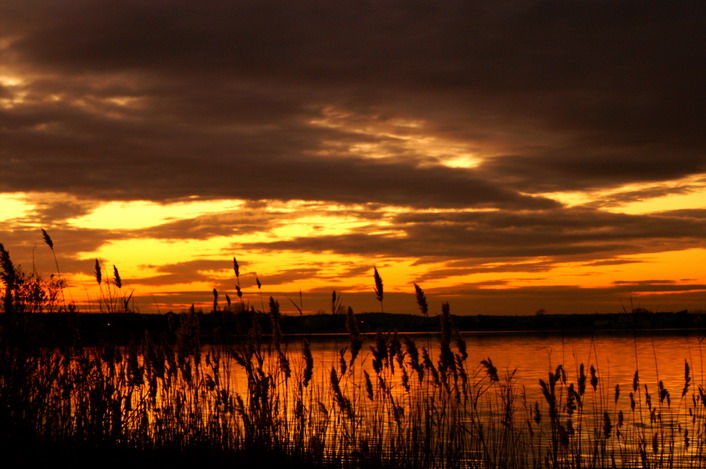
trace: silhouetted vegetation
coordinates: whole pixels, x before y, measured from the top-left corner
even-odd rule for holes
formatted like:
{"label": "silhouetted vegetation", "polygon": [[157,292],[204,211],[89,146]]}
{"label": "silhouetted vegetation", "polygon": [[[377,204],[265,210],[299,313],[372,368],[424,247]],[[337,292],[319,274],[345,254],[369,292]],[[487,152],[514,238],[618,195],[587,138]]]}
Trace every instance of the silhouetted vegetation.
{"label": "silhouetted vegetation", "polygon": [[[452,316],[455,327],[465,333],[552,334],[576,335],[653,333],[662,334],[676,333],[683,334],[701,330],[706,322],[706,314],[681,312],[673,313],[659,313],[572,315],[517,316]],[[32,333],[32,340],[45,345],[58,345],[78,343],[85,345],[98,345],[106,341],[123,345],[141,339],[146,332],[154,336],[171,336],[175,324],[188,313],[149,314],[117,313],[73,313],[31,314],[20,319]],[[260,329],[265,334],[271,334],[271,320],[265,312],[248,310],[238,313],[194,313],[199,317],[201,343],[218,344],[236,343],[246,338],[253,321],[257,321]],[[424,317],[417,315],[378,313],[361,313],[356,315],[360,333],[371,335],[378,330],[433,333],[438,330],[439,316]],[[281,323],[289,338],[319,334],[341,334],[346,332],[346,315],[317,314],[313,315],[282,315]],[[0,327],[11,321],[11,316],[0,314]]]}
{"label": "silhouetted vegetation", "polygon": [[[7,254],[2,260],[5,305],[0,341],[0,440],[5,461],[22,460],[23,464],[70,462],[73,466],[101,461],[116,464],[233,463],[245,468],[285,464],[291,467],[348,468],[409,468],[506,467],[551,468],[655,467],[706,467],[706,388],[693,380],[689,360],[683,361],[684,379],[678,389],[668,389],[661,380],[656,387],[641,380],[637,369],[630,389],[609,386],[603,380],[599,363],[583,363],[573,372],[562,365],[547,370],[546,379],[539,380],[540,399],[532,400],[511,372],[501,373],[489,357],[477,363],[470,362],[462,329],[483,325],[497,331],[497,318],[453,316],[447,302],[437,317],[347,313],[283,317],[277,299],[270,298],[267,312],[242,307],[203,314],[192,311],[177,315],[42,313],[48,306],[24,302],[38,297],[22,294],[20,277]],[[284,330],[312,331],[347,331],[347,336],[328,362],[315,361],[308,338],[287,339]],[[618,325],[625,317],[635,327],[640,321],[657,318],[662,324],[695,316],[684,313],[665,315],[642,313],[611,316]],[[397,332],[401,323],[413,330],[438,330],[438,348],[432,349],[430,342]],[[521,318],[541,331],[558,322],[557,317],[545,315]],[[591,328],[599,318],[586,317],[582,327],[572,318],[575,329]],[[363,332],[375,329],[375,334],[364,338]],[[57,301],[48,295],[41,302]]]}

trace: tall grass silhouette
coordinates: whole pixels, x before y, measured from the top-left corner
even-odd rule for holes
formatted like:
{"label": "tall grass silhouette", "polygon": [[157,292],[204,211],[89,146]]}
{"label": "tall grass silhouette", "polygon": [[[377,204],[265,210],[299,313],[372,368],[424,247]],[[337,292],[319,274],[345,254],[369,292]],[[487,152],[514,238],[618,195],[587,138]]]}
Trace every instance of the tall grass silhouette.
{"label": "tall grass silhouette", "polygon": [[[215,455],[249,468],[275,462],[306,467],[496,468],[706,467],[706,388],[694,382],[690,363],[685,360],[683,386],[669,390],[661,380],[655,388],[641,380],[637,369],[630,389],[605,384],[599,363],[580,363],[573,372],[560,363],[537,382],[538,399],[517,383],[514,372],[500,373],[490,357],[476,363],[470,362],[465,338],[454,326],[450,305],[444,302],[439,316],[438,348],[395,331],[378,331],[373,338],[362,336],[354,310],[346,309],[347,344],[329,354],[330,361],[316,363],[309,340],[287,341],[278,300],[270,297],[267,312],[249,308],[239,311],[249,319],[246,333],[236,344],[202,346],[199,318],[193,311],[179,315],[160,336],[148,334],[126,346],[106,341],[95,348],[76,344],[50,348],[26,339],[31,334],[19,313],[37,310],[24,306],[17,271],[4,247],[0,245],[5,318],[0,340],[0,437],[9,448],[30,445],[40,454],[63,455],[94,451],[116,455],[196,455]],[[428,315],[424,293],[417,285],[415,289],[421,312]],[[214,292],[214,315],[219,310]]]}

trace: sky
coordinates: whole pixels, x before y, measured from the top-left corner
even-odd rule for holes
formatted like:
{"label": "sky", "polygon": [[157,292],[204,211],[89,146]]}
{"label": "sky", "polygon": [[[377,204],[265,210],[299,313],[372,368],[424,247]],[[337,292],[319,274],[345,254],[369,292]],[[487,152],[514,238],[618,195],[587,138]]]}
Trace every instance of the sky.
{"label": "sky", "polygon": [[[706,3],[695,1],[405,1],[242,0],[205,2],[141,0],[1,0],[0,5],[0,240],[17,264],[46,276],[59,273],[69,283],[69,297],[79,305],[101,298],[93,273],[97,258],[108,280],[115,264],[140,313],[212,307],[214,289],[235,299],[234,256],[238,262],[243,301],[258,308],[272,295],[286,311],[329,312],[332,290],[353,310],[416,313],[414,283],[425,289],[433,315],[448,301],[454,314],[615,313],[639,307],[655,311],[706,310],[706,163],[704,38]],[[373,267],[379,270],[385,288],[382,306],[374,293]],[[42,227],[52,237],[57,263],[42,238]]]}

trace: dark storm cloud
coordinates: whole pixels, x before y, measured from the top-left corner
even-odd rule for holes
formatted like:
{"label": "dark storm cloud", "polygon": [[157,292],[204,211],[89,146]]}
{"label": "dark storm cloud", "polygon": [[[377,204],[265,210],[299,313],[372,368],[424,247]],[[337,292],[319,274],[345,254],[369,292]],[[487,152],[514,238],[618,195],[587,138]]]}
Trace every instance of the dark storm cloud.
{"label": "dark storm cloud", "polygon": [[675,186],[667,185],[659,185],[638,190],[621,191],[610,195],[600,197],[600,199],[584,204],[587,207],[599,209],[603,207],[609,207],[621,204],[645,201],[653,198],[664,197],[672,195],[688,195],[702,190],[706,180],[701,179],[692,184],[683,184]]}
{"label": "dark storm cloud", "polygon": [[[231,260],[212,260],[203,259],[155,266],[158,274],[133,281],[141,285],[172,285],[176,283],[206,282],[223,292],[234,292],[236,281],[233,271],[233,265]],[[279,271],[275,274],[262,276],[254,272],[249,272],[247,263],[240,259],[240,284],[243,289],[244,294],[257,294],[256,278],[260,279],[263,290],[267,291],[268,287],[299,280],[306,280],[316,276],[320,270],[316,268],[303,268]],[[217,278],[213,272],[225,272],[231,274],[231,278]],[[211,292],[199,292],[203,295]]]}
{"label": "dark storm cloud", "polygon": [[64,196],[54,197],[41,197],[37,194],[31,195],[27,200],[34,205],[33,212],[25,217],[25,222],[38,223],[44,226],[51,224],[60,224],[71,218],[79,217],[87,214],[98,205],[95,201],[83,201],[79,199],[71,199]]}
{"label": "dark storm cloud", "polygon": [[692,247],[702,247],[706,232],[706,220],[701,211],[684,211],[668,212],[657,215],[631,215],[607,213],[586,209],[561,209],[549,211],[519,212],[495,212],[401,214],[396,219],[396,227],[404,232],[404,236],[395,237],[362,233],[316,237],[304,237],[287,241],[245,244],[245,247],[260,249],[293,249],[315,252],[329,251],[344,254],[377,255],[423,257],[430,256],[442,259],[455,259],[472,258],[493,261],[530,257],[548,257],[557,260],[585,260],[597,257],[607,258],[644,252],[655,252]]}
{"label": "dark storm cloud", "polygon": [[264,292],[271,291],[271,288],[280,285],[292,282],[307,282],[313,278],[319,277],[320,269],[317,265],[317,267],[282,270],[272,274],[258,275],[254,273],[250,274],[250,280],[249,285],[250,289],[249,293],[253,293],[257,292],[255,281],[256,276],[260,279]]}
{"label": "dark storm cloud", "polygon": [[[29,118],[29,127],[2,132],[8,144],[1,150],[0,171],[7,176],[0,180],[0,191],[61,191],[105,199],[140,199],[167,200],[196,195],[207,198],[301,199],[324,200],[352,203],[376,202],[418,206],[463,206],[470,205],[539,208],[557,205],[546,198],[526,196],[497,186],[471,171],[441,167],[421,168],[397,161],[380,160],[372,162],[363,158],[340,155],[328,158],[316,155],[320,139],[335,138],[329,130],[308,129],[297,125],[282,128],[259,130],[255,128],[233,135],[206,129],[185,130],[171,136],[157,123],[112,122],[101,117],[59,110],[50,117]],[[36,130],[45,124],[56,131]],[[339,140],[353,138],[342,134]]]}
{"label": "dark storm cloud", "polygon": [[228,213],[203,215],[188,219],[174,221],[143,229],[129,231],[123,236],[134,238],[179,239],[208,239],[214,237],[239,235],[267,231],[276,225],[276,215],[271,216],[239,213]]}
{"label": "dark storm cloud", "polygon": [[557,147],[550,150],[537,152],[531,151],[521,155],[505,155],[491,160],[483,164],[479,170],[489,176],[508,181],[526,191],[588,190],[605,187],[615,187],[625,184],[640,182],[666,181],[706,172],[706,160],[703,149],[706,148],[706,142],[693,142],[694,146],[690,148],[679,148],[680,142],[671,145],[666,142],[660,146],[636,144],[628,146],[618,145],[606,145],[598,137],[594,143],[586,142],[582,145]]}
{"label": "dark storm cloud", "polygon": [[[236,279],[232,270],[232,261],[210,260],[205,259],[154,266],[159,274],[133,281],[141,285],[172,285],[176,283],[189,283],[195,281],[205,282],[211,284],[220,291],[232,293],[235,289]],[[255,272],[248,271],[248,264],[239,258],[240,268],[240,283],[244,294],[259,294],[256,284],[256,277],[260,280],[264,294],[272,288],[282,284],[300,281],[304,282],[320,276],[321,267],[300,268],[277,271],[276,273],[261,275]],[[225,271],[232,274],[230,278],[225,279],[214,276],[213,271]]]}
{"label": "dark storm cloud", "polygon": [[[532,272],[547,272],[553,268],[553,263],[549,262],[514,263],[491,266],[478,265],[479,261],[475,259],[461,262],[450,261],[447,267],[441,268],[433,269],[417,278],[416,282],[421,283],[432,280],[439,279],[444,279],[455,276],[462,276],[474,274]],[[493,282],[497,282],[505,284],[509,283],[509,280],[494,280]],[[458,266],[458,264],[469,264],[464,266]]]}
{"label": "dark storm cloud", "polygon": [[[480,206],[548,208],[551,202],[516,192],[605,187],[630,182],[667,180],[706,171],[702,125],[704,72],[700,50],[705,6],[700,2],[436,2],[414,1],[356,3],[251,1],[209,3],[132,1],[115,3],[69,0],[58,3],[4,1],[0,13],[0,60],[26,77],[25,83],[1,86],[0,99],[14,99],[12,107],[0,107],[0,191],[54,190],[107,199],[177,199],[188,196],[333,200],[343,202],[375,202],[421,206]],[[472,170],[419,166],[432,160],[422,147],[412,151],[394,136],[351,131],[351,124],[394,125],[395,118],[420,121],[420,133],[458,142],[491,157]],[[368,143],[390,151],[385,160],[370,162],[355,144]],[[342,112],[337,128],[320,124],[327,106]]]}
{"label": "dark storm cloud", "polygon": [[583,264],[585,267],[604,266],[623,265],[627,264],[640,263],[644,261],[633,259],[629,259],[621,258],[619,259],[611,259],[594,261]]}
{"label": "dark storm cloud", "polygon": [[141,278],[134,282],[144,285],[171,285],[179,283],[204,282],[214,283],[213,271],[220,271],[232,268],[232,264],[227,261],[203,259],[198,260],[182,262],[157,266],[145,266],[148,267],[154,267],[159,273],[153,276]]}

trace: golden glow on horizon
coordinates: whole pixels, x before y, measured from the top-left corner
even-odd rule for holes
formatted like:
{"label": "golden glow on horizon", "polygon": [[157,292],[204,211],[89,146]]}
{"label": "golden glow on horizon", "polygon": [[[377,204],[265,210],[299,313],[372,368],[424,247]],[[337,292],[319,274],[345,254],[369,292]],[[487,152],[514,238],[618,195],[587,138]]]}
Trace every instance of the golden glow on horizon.
{"label": "golden glow on horizon", "polygon": [[[554,199],[570,207],[593,204],[597,203],[602,204],[601,209],[610,212],[636,215],[647,214],[657,212],[706,208],[706,173],[685,178],[665,184],[638,184],[624,185],[617,189],[598,191],[582,191],[545,193],[540,195]],[[636,200],[620,201],[620,195],[633,193],[638,194]],[[649,191],[653,190],[657,195],[662,191],[667,194],[650,196]]]}
{"label": "golden glow on horizon", "polygon": [[26,217],[32,208],[32,205],[26,202],[25,198],[21,195],[6,193],[2,193],[0,196],[0,221],[6,221],[8,220]]}
{"label": "golden glow on horizon", "polygon": [[[227,250],[232,243],[248,243],[286,241],[302,237],[345,235],[357,229],[369,227],[368,233],[401,236],[405,233],[398,230],[384,217],[375,219],[374,224],[369,219],[356,217],[355,210],[343,206],[299,201],[256,209],[259,214],[272,214],[285,218],[269,227],[263,225],[263,230],[228,236],[215,236],[207,239],[182,241],[161,241],[145,238],[113,241],[104,245],[94,256],[107,258],[114,257],[124,250],[130,259],[146,257],[154,260],[149,263],[168,263],[177,259],[183,260],[184,256],[165,247],[175,243],[183,246],[198,247],[202,255],[211,256]],[[224,211],[233,212],[245,207],[247,202],[234,200],[223,200],[207,202],[191,202],[161,205],[149,202],[111,202],[94,209],[90,214],[68,220],[69,224],[74,227],[111,230],[153,228],[165,223],[206,214],[218,214]]]}
{"label": "golden glow on horizon", "polygon": [[[316,291],[327,293],[334,289],[340,293],[373,292],[373,265],[377,266],[383,280],[385,293],[413,293],[413,283],[428,271],[445,268],[445,263],[414,265],[414,259],[376,259],[354,256],[293,252],[277,252],[273,253],[252,251],[237,256],[241,264],[241,283],[246,301],[259,307],[259,293],[253,277],[258,276],[263,284],[262,293],[265,299],[271,294],[277,294],[284,311],[294,311],[286,298],[296,301],[300,290],[304,293]],[[428,294],[451,298],[455,293],[479,283],[477,288],[502,290],[506,288],[556,287],[611,288],[621,282],[636,283],[634,291],[626,290],[626,295],[646,298],[653,295],[662,295],[667,293],[641,291],[639,282],[663,282],[667,285],[690,285],[704,282],[701,266],[706,262],[706,248],[631,256],[626,260],[635,262],[617,265],[588,266],[584,263],[566,263],[555,266],[544,272],[522,272],[523,263],[509,265],[518,267],[516,272],[491,272],[446,277],[434,280],[425,280],[420,284]],[[142,267],[133,270],[126,262],[119,265],[127,293],[135,289],[135,295],[149,310],[151,302],[165,301],[175,303],[172,295],[187,292],[202,293],[198,307],[208,307],[210,303],[210,290],[220,281],[226,280],[235,283],[231,258],[223,256],[211,260],[222,260],[223,268],[197,269],[209,279],[156,285],[140,283],[140,276],[147,278],[162,274],[155,269]],[[95,301],[100,295],[95,279],[91,274],[79,274],[72,279],[71,296],[80,302]],[[318,272],[310,274],[303,271],[301,277],[289,279],[278,277],[282,272],[301,270],[314,267]],[[219,290],[223,302],[227,292],[235,302],[235,286]],[[106,259],[104,263],[104,278],[112,279],[112,264]],[[366,266],[356,276],[346,272],[346,267]],[[665,272],[665,266],[682,266],[675,277],[675,272]],[[485,267],[507,265],[502,263],[493,263]],[[108,290],[104,284],[103,295]]]}
{"label": "golden glow on horizon", "polygon": [[109,241],[101,246],[97,251],[90,253],[83,253],[82,258],[89,260],[95,258],[103,260],[108,263],[117,265],[122,273],[123,268],[133,270],[141,269],[145,266],[157,266],[213,257],[221,249],[226,245],[227,240],[223,238],[219,240],[186,240],[170,241],[146,238],[147,239],[133,239]]}
{"label": "golden glow on horizon", "polygon": [[653,198],[648,200],[632,202],[618,206],[610,210],[635,215],[666,211],[696,209],[702,209],[706,208],[706,187],[701,190],[686,194],[675,194]]}
{"label": "golden glow on horizon", "polygon": [[[670,281],[677,285],[704,282],[703,265],[706,265],[706,249],[695,248],[686,250],[632,255],[626,258],[624,264],[592,265],[586,262],[570,262],[550,265],[546,271],[523,271],[523,264],[505,263],[481,264],[477,267],[491,267],[495,266],[506,267],[503,272],[483,272],[467,274],[451,275],[425,282],[425,286],[430,289],[452,290],[456,287],[481,283],[479,288],[496,289],[527,287],[558,286],[593,288],[611,287],[616,282],[631,282]],[[429,266],[430,271],[445,268],[445,263],[439,263]]]}
{"label": "golden glow on horizon", "polygon": [[[416,259],[379,259],[322,252],[272,251],[244,250],[237,247],[242,244],[291,240],[296,238],[346,234],[365,226],[378,227],[372,231],[395,230],[388,217],[406,210],[402,207],[386,207],[379,209],[380,217],[374,220],[358,218],[350,207],[309,201],[278,202],[255,208],[265,213],[276,213],[285,218],[271,229],[233,236],[221,236],[200,240],[127,239],[108,242],[94,253],[84,253],[84,259],[100,258],[119,266],[122,276],[150,293],[210,290],[213,286],[207,281],[182,282],[170,285],[150,285],[148,279],[162,275],[158,266],[201,260],[222,261],[223,267],[194,271],[217,282],[234,278],[230,259],[235,255],[240,261],[243,286],[254,283],[254,276],[258,275],[265,286],[291,292],[320,290],[329,288],[346,291],[368,291],[371,287],[372,267],[377,264],[388,292],[407,292],[415,280],[434,270],[445,270],[444,262],[415,265]],[[454,275],[453,271],[425,282],[424,289],[449,291],[478,283],[480,288],[495,289],[552,286],[580,286],[586,288],[612,287],[615,282],[629,282],[688,279],[685,283],[701,281],[700,266],[706,264],[706,249],[687,250],[629,256],[627,263],[616,265],[591,265],[585,261],[549,265],[546,271],[536,271],[534,264],[542,259],[531,260],[526,263],[499,263],[481,265],[477,267],[504,267],[504,271],[481,271],[477,273]],[[117,219],[132,218],[132,226],[154,226],[166,222],[206,213],[218,213],[225,208],[232,209],[246,207],[244,201],[214,201],[210,202],[184,202],[164,205],[142,202],[129,204],[113,202],[96,209],[88,216],[71,220],[76,225],[107,229]],[[363,274],[350,275],[350,264],[369,267]],[[316,269],[314,273],[297,275],[297,271],[308,272],[312,268]],[[268,276],[277,279],[273,285],[268,284]],[[142,277],[148,282],[140,285]]]}
{"label": "golden glow on horizon", "polygon": [[[269,220],[258,230],[200,239],[109,238],[94,252],[79,253],[86,266],[85,274],[72,277],[72,295],[79,301],[100,296],[91,273],[93,258],[102,259],[105,278],[112,278],[112,264],[118,266],[123,279],[150,311],[149,298],[162,296],[178,302],[177,295],[183,292],[202,292],[207,304],[209,292],[216,285],[233,284],[232,257],[236,256],[241,264],[241,284],[248,295],[256,295],[255,274],[262,280],[264,294],[285,294],[295,300],[299,292],[372,292],[372,269],[376,264],[382,276],[386,292],[412,292],[415,280],[430,294],[448,295],[471,288],[494,289],[553,287],[612,288],[619,282],[663,282],[672,285],[704,283],[702,266],[706,264],[706,249],[676,250],[658,253],[628,255],[625,264],[592,265],[590,261],[555,263],[550,259],[529,259],[525,262],[501,262],[478,264],[478,272],[465,274],[452,268],[445,262],[417,263],[418,259],[339,254],[325,251],[326,246],[316,246],[321,252],[263,250],[240,248],[251,244],[293,240],[358,233],[404,236],[404,232],[393,223],[397,215],[409,213],[473,212],[477,209],[431,209],[414,210],[401,206],[331,204],[319,201],[250,201],[238,200],[186,201],[164,204],[143,201],[102,203],[73,198],[70,204],[93,209],[86,215],[67,220],[70,227],[121,231],[153,227],[158,234],[160,225],[204,216],[204,226],[218,221],[217,216],[223,214],[233,215],[225,223],[235,223],[242,214],[243,220]],[[554,197],[569,205],[600,204],[601,199],[615,202],[604,210],[628,213],[643,213],[683,208],[704,208],[704,191],[700,189],[703,179],[693,178],[672,186],[677,193],[683,184],[688,191],[619,205],[621,194],[658,194],[670,188],[658,185],[636,185],[599,193],[554,193]],[[36,223],[33,215],[37,209],[65,199],[61,194],[0,194],[0,219],[26,227]],[[641,296],[658,295],[662,292],[641,293],[638,284],[635,289]],[[193,266],[169,266],[194,261]],[[234,298],[234,287],[224,291]],[[540,270],[546,260],[547,270]]]}
{"label": "golden glow on horizon", "polygon": [[599,194],[593,193],[581,192],[575,191],[577,192],[552,192],[539,194],[545,197],[552,199],[568,207],[572,207],[584,205],[594,201],[600,198]]}
{"label": "golden glow on horizon", "polygon": [[362,227],[369,225],[370,221],[358,219],[350,215],[346,216],[339,216],[335,214],[320,213],[322,214],[300,216],[292,219],[270,231],[269,235],[276,239],[294,239],[298,237],[319,236],[327,236],[340,235],[348,233],[353,229]]}
{"label": "golden glow on horizon", "polygon": [[216,200],[214,201],[203,201],[181,202],[166,204],[162,204],[146,201],[122,202],[109,202],[99,206],[89,214],[67,220],[70,225],[81,228],[102,229],[110,230],[151,228],[168,222],[196,217],[200,215],[227,212],[243,208],[244,202],[236,200]]}

